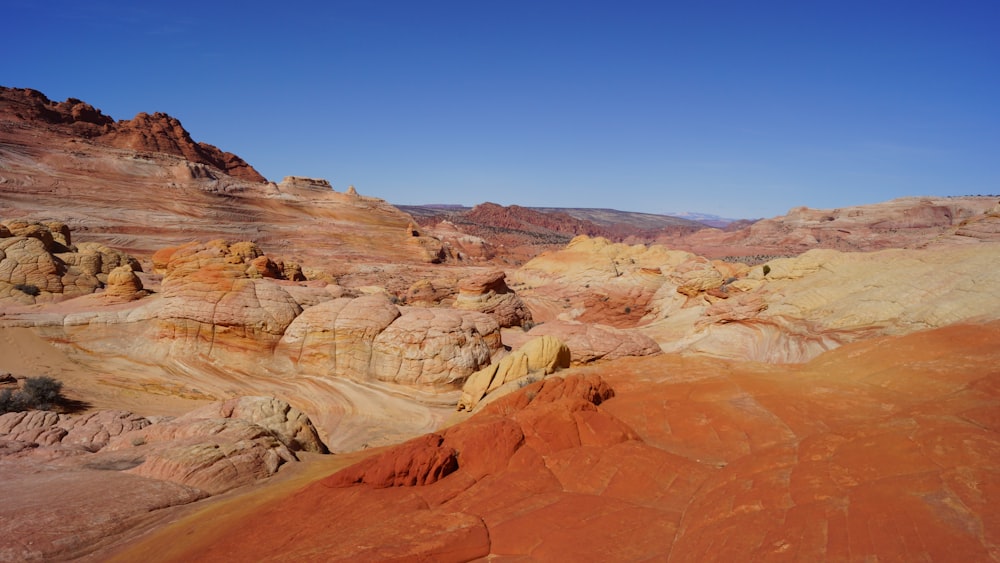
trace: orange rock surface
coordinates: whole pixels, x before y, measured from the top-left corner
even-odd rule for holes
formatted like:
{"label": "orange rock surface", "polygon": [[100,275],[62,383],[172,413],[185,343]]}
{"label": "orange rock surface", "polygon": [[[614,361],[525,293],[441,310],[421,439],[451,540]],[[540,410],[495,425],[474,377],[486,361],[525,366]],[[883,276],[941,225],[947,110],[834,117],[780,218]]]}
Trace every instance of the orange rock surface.
{"label": "orange rock surface", "polygon": [[[434,444],[454,445],[459,468],[430,484],[377,489],[336,475],[249,513],[235,513],[211,539],[173,551],[175,560],[217,561],[253,558],[348,560],[398,558],[458,561],[487,556],[553,560],[955,560],[995,560],[1000,546],[1000,522],[992,508],[1000,499],[1000,376],[995,368],[1000,357],[1000,323],[965,325],[848,345],[799,366],[766,366],[672,356],[621,360],[568,373],[565,385],[547,379],[493,404],[481,414],[441,433]],[[602,382],[614,391],[597,405],[570,391],[545,399],[546,386],[568,387],[569,382]],[[183,522],[121,556],[137,558],[181,537],[197,520]],[[388,453],[346,472],[368,471],[394,456]]]}

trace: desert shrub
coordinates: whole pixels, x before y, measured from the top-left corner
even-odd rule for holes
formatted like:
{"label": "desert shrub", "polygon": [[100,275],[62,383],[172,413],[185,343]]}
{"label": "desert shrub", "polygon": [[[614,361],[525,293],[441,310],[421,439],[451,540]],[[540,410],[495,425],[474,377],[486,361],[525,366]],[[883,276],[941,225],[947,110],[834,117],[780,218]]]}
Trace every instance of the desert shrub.
{"label": "desert shrub", "polygon": [[49,376],[28,377],[22,386],[21,393],[25,396],[26,400],[36,408],[47,409],[62,399],[61,391],[63,383]]}
{"label": "desert shrub", "polygon": [[0,393],[0,412],[12,412],[33,409],[47,410],[63,400],[61,392],[63,383],[55,379],[47,376],[28,377],[20,390],[3,389]]}
{"label": "desert shrub", "polygon": [[25,410],[21,394],[10,389],[0,390],[0,414],[8,412],[13,412]]}
{"label": "desert shrub", "polygon": [[624,312],[626,315],[631,314],[632,310],[631,311],[631,307],[627,306],[624,308]]}
{"label": "desert shrub", "polygon": [[770,273],[771,269],[769,266],[770,265],[765,264],[762,269],[764,277],[765,276],[766,276]]}
{"label": "desert shrub", "polygon": [[17,290],[31,296],[38,296],[41,291],[37,286],[30,284],[16,284],[12,287]]}

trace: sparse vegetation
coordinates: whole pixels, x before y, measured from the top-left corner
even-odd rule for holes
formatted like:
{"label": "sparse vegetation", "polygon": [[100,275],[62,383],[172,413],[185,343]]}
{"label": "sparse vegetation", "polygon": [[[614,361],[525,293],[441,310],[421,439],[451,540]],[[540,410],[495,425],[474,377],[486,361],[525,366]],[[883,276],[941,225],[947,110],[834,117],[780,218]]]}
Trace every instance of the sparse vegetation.
{"label": "sparse vegetation", "polygon": [[21,411],[30,409],[49,410],[57,404],[63,401],[61,382],[49,376],[28,377],[19,390],[7,389],[0,390],[0,413]]}
{"label": "sparse vegetation", "polygon": [[770,265],[765,264],[762,269],[764,277],[765,276],[766,276],[770,273],[771,269],[769,266]]}

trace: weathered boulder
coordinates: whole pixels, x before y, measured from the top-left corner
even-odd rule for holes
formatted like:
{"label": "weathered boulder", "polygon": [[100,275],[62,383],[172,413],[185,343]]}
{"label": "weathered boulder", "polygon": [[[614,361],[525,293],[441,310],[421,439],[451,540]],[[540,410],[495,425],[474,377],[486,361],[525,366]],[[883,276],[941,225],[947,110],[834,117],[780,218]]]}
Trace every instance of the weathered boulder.
{"label": "weathered boulder", "polygon": [[104,295],[107,300],[119,302],[134,300],[143,297],[143,286],[141,281],[129,265],[123,265],[114,269],[108,276],[107,283]]}
{"label": "weathered boulder", "polygon": [[669,275],[671,281],[677,285],[677,292],[692,298],[702,292],[719,288],[724,284],[724,276],[718,271],[713,263],[704,257],[693,257],[670,270]]}
{"label": "weathered boulder", "polygon": [[532,321],[531,314],[524,302],[510,290],[505,281],[505,273],[501,271],[495,271],[463,279],[459,283],[459,291],[454,306],[455,308],[478,311],[493,316],[501,327],[521,326]]}
{"label": "weathered boulder", "polygon": [[241,419],[266,428],[291,450],[319,453],[329,453],[319,436],[314,426],[306,414],[282,400],[271,397],[252,396],[236,398],[210,404],[188,413],[180,420],[210,419],[214,418]]}
{"label": "weathered boulder", "polygon": [[286,330],[276,350],[277,355],[291,360],[299,370],[317,375],[345,377],[357,380],[376,380],[422,387],[447,388],[464,380],[469,374],[489,363],[491,357],[501,349],[499,328],[493,318],[481,313],[430,308],[398,307],[385,294],[372,294],[359,297],[334,299],[306,309]]}
{"label": "weathered boulder", "polygon": [[415,282],[408,288],[404,298],[406,304],[413,306],[433,307],[441,303],[446,300],[451,299],[457,294],[457,280],[453,279],[423,279]]}
{"label": "weathered boulder", "polygon": [[552,336],[542,336],[528,342],[499,361],[489,365],[469,376],[463,387],[462,396],[458,404],[458,410],[474,410],[486,396],[506,386],[497,396],[513,391],[518,381],[530,375],[544,376],[570,366],[571,354],[567,346]]}

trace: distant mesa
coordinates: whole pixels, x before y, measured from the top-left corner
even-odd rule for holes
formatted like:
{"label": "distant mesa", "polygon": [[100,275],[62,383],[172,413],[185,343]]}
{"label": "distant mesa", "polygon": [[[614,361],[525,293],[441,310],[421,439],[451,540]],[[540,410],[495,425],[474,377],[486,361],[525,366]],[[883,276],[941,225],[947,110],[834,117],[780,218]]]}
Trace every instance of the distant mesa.
{"label": "distant mesa", "polygon": [[114,147],[138,151],[159,152],[182,157],[190,161],[215,167],[233,177],[253,182],[267,182],[264,177],[237,155],[223,151],[210,144],[195,142],[177,119],[165,113],[139,113],[131,120],[115,121],[91,105],[71,97],[63,102],[53,102],[37,90],[0,87],[0,118],[23,122],[42,122],[98,143]]}

